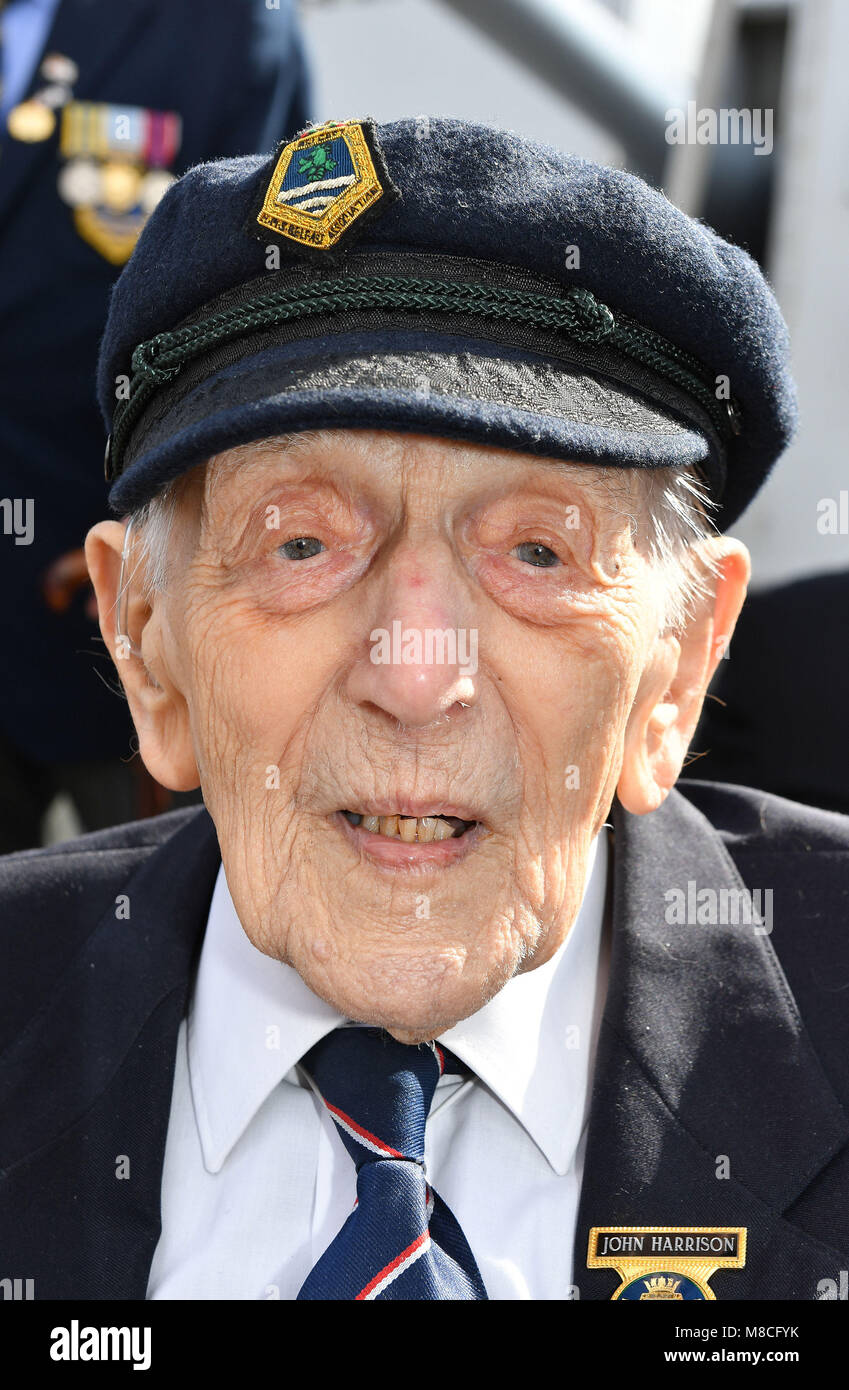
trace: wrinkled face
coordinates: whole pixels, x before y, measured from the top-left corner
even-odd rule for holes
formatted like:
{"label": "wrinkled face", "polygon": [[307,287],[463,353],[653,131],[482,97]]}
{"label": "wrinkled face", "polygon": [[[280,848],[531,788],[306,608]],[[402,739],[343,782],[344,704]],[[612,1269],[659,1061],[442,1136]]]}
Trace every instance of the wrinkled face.
{"label": "wrinkled face", "polygon": [[178,505],[174,541],[178,562],[159,610],[160,658],[185,701],[203,794],[217,828],[229,886],[245,931],[259,949],[292,965],[314,991],[354,1019],[382,1024],[406,1039],[433,1036],[480,1008],[514,973],[545,962],[562,942],[580,905],[590,844],[607,817],[622,760],[624,730],[658,626],[657,578],[632,543],[631,509],[601,471],[473,445],[382,432],[334,431],[240,449],[236,468],[223,456],[191,481]]}

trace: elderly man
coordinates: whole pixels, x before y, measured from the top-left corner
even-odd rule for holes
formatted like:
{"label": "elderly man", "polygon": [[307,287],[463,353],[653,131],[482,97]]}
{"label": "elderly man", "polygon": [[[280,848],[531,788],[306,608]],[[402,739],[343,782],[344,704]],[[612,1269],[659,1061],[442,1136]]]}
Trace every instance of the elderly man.
{"label": "elderly man", "polygon": [[125,688],[146,768],[169,789],[202,788],[206,805],[3,861],[2,898],[9,965],[4,970],[0,1248],[41,1297],[293,1299],[818,1299],[836,1287],[849,1247],[845,910],[848,822],[762,794],[698,783],[674,790],[710,677],[732,632],[750,571],[745,547],[723,535],[765,477],[793,427],[782,318],[755,264],[638,181],[492,130],[424,118],[380,128],[356,121],[310,129],[273,158],[201,165],[166,195],[114,293],[99,372],[113,513],[86,541],[105,636]]}

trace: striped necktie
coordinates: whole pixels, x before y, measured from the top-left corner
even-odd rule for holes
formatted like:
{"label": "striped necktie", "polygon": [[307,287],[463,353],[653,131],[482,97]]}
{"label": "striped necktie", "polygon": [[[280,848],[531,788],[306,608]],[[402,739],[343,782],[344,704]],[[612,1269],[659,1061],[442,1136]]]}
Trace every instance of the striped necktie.
{"label": "striped necktie", "polygon": [[357,1202],[346,1222],[307,1277],[297,1297],[302,1300],[484,1300],[488,1297],[474,1258],[456,1218],[427,1182],[424,1165],[425,1124],[437,1083],[444,1071],[462,1071],[457,1059],[434,1043],[408,1047],[377,1028],[342,1027],[327,1035],[301,1060],[357,1168]]}

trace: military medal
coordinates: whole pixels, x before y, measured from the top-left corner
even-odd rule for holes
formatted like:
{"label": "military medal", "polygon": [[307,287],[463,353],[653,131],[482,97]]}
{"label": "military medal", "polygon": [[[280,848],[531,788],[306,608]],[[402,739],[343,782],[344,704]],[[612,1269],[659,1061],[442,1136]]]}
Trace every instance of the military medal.
{"label": "military medal", "polygon": [[56,125],[56,115],[51,106],[39,99],[29,99],[13,107],[9,112],[7,118],[7,128],[11,137],[24,143],[37,143],[46,140],[52,135]]}
{"label": "military medal", "polygon": [[71,90],[79,74],[78,66],[72,59],[62,54],[54,53],[45,56],[38,73],[48,83],[31,97],[19,103],[8,112],[7,119],[7,128],[12,138],[25,143],[39,143],[50,138],[56,127],[56,111],[70,101],[72,94]]}
{"label": "military medal", "polygon": [[618,1273],[621,1282],[610,1299],[632,1301],[674,1301],[715,1300],[716,1296],[707,1281],[719,1268],[740,1268],[745,1264],[747,1228],[727,1227],[611,1227],[592,1227],[590,1232],[587,1264],[589,1268],[612,1268]]}
{"label": "military medal", "polygon": [[97,202],[100,192],[100,173],[98,164],[94,160],[81,158],[69,162],[61,168],[58,180],[58,188],[60,196],[65,203],[72,207]]}
{"label": "military medal", "polygon": [[71,89],[57,85],[49,85],[38,92],[36,99],[42,103],[52,108],[57,109],[65,105],[71,98]]}
{"label": "military medal", "polygon": [[142,174],[138,166],[127,160],[108,160],[103,162],[100,172],[102,201],[105,207],[114,213],[126,213],[138,205]]}
{"label": "military medal", "polygon": [[154,209],[169,187],[175,180],[175,175],[164,169],[151,169],[141,177],[139,187],[139,203],[145,214],[149,215]]}
{"label": "military medal", "polygon": [[181,120],[176,113],[98,103],[69,102],[63,110],[59,153],[65,161],[58,178],[58,191],[63,201],[73,209],[74,223],[81,237],[111,263],[119,266],[128,260],[147,218],[175,177],[169,168],[176,156],[181,142]]}
{"label": "military medal", "polygon": [[72,87],[76,81],[79,75],[78,65],[68,56],[57,53],[52,53],[45,56],[40,66],[40,74],[48,82],[66,88]]}

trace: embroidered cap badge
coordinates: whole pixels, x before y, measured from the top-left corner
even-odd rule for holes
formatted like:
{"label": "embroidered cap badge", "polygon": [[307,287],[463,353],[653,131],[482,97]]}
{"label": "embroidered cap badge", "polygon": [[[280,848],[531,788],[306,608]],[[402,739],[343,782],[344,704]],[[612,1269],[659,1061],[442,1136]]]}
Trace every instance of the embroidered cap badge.
{"label": "embroidered cap badge", "polygon": [[324,250],[335,246],[352,226],[380,201],[396,191],[389,181],[371,122],[332,122],[307,131],[282,149],[257,218],[259,225],[309,249]]}

